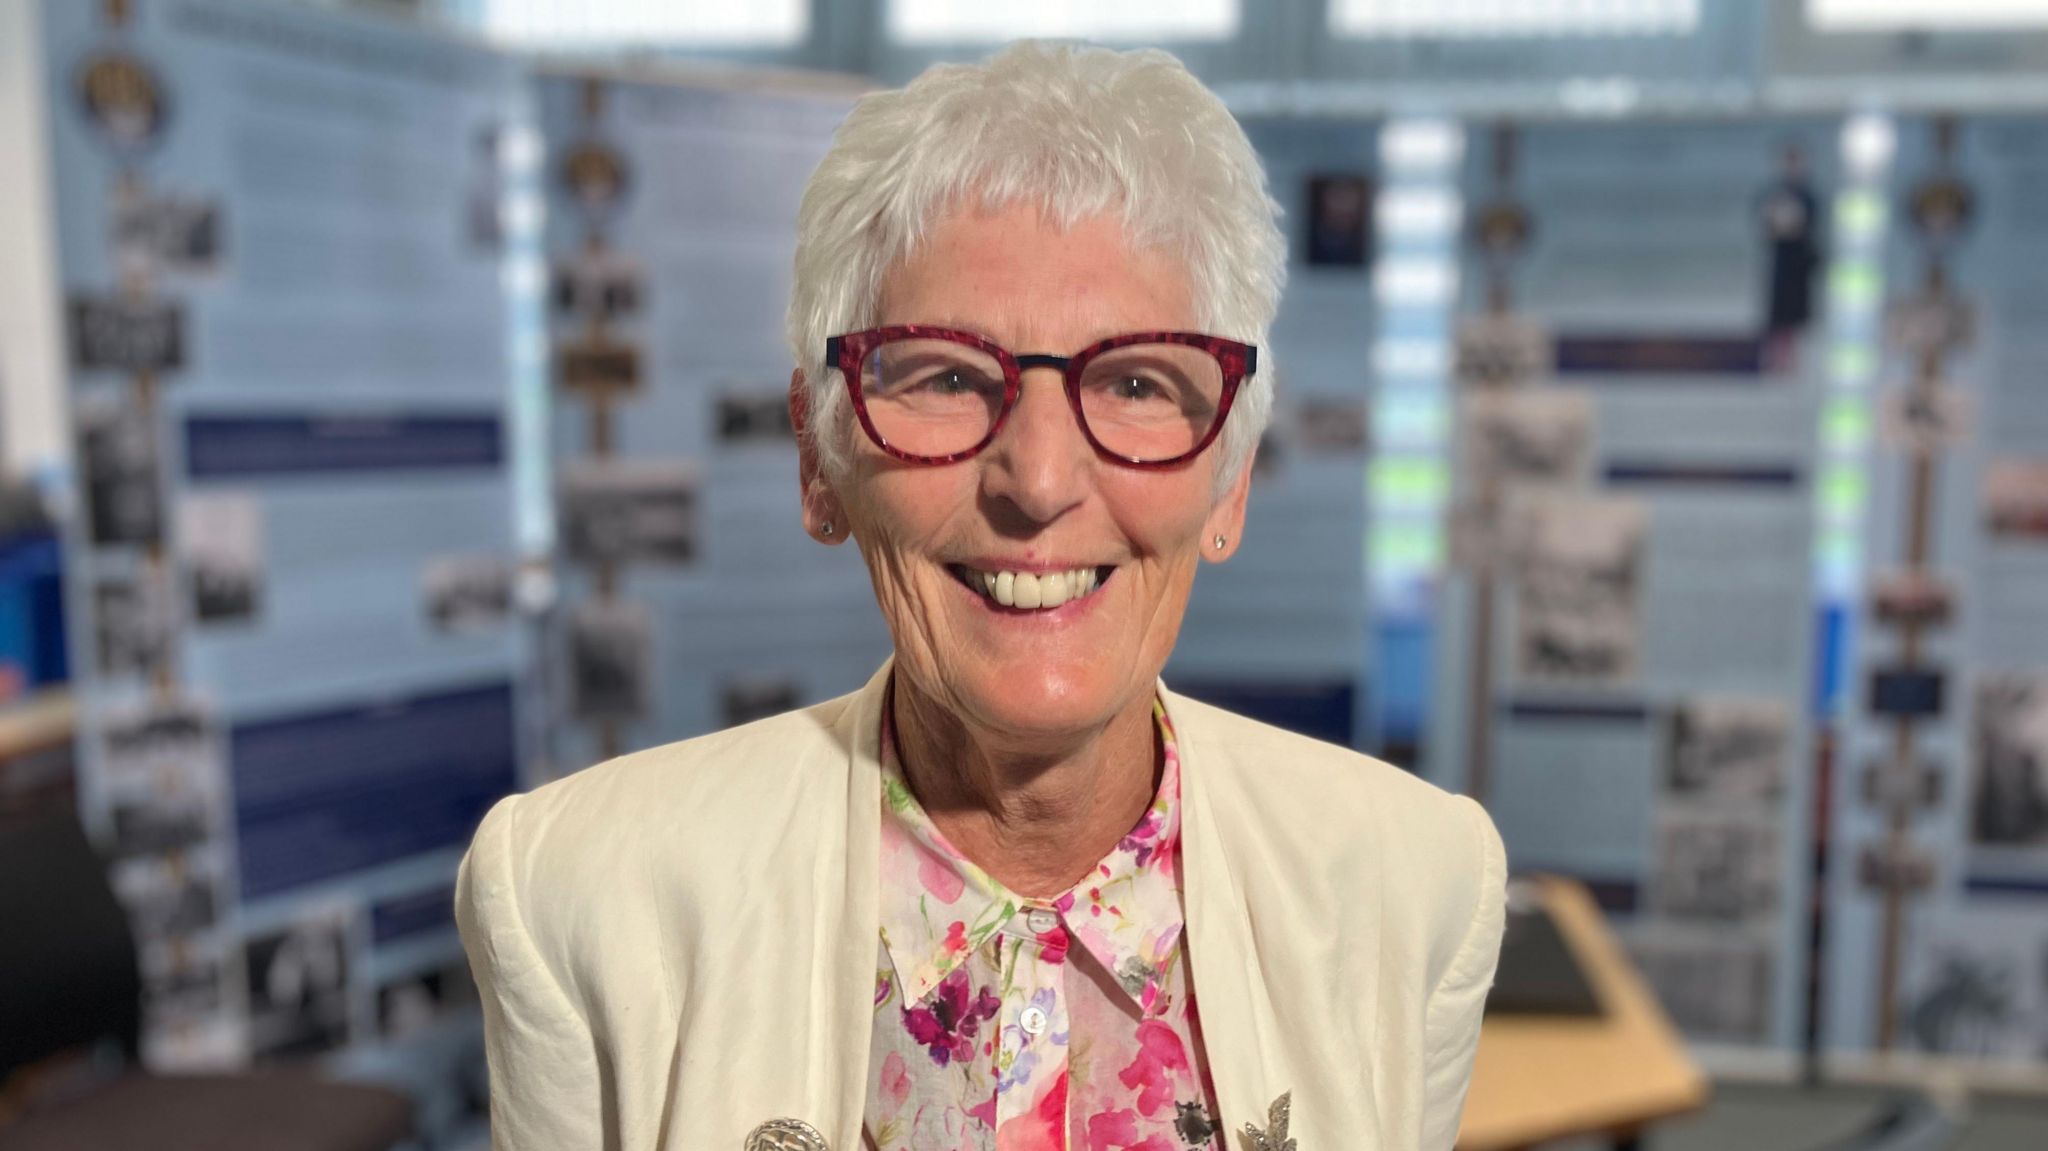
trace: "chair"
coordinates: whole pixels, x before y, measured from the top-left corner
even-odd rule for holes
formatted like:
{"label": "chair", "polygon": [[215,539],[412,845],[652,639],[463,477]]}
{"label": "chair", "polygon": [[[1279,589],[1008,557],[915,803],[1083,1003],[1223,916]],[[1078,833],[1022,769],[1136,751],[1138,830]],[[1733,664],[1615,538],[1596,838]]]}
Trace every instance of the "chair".
{"label": "chair", "polygon": [[0,1151],[358,1151],[388,1151],[412,1133],[411,1101],[384,1088],[329,1082],[303,1071],[276,1071],[239,1075],[152,1075],[138,1068],[142,981],[134,941],[101,862],[70,812],[61,810],[0,826],[0,1049],[0,1083],[24,1067],[109,1042],[120,1050],[126,1068],[116,1077],[73,1098],[30,1110],[13,1122],[0,1121]]}

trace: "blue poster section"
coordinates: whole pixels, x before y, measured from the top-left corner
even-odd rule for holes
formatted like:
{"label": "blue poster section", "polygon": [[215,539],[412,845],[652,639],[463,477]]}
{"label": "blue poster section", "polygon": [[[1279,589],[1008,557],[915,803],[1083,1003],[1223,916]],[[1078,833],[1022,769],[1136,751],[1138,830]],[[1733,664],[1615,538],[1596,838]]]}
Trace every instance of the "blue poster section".
{"label": "blue poster section", "polygon": [[[1435,613],[1435,691],[1426,756],[1430,777],[1453,789],[1472,786],[1473,732],[1487,733],[1485,795],[1517,871],[1555,871],[1587,879],[1680,1028],[1705,1047],[1792,1048],[1800,1041],[1807,954],[1813,607],[1810,570],[1816,417],[1820,387],[1821,214],[1832,179],[1833,132],[1823,123],[1687,123],[1518,126],[1503,164],[1492,127],[1468,124],[1464,200],[1468,222],[1505,198],[1524,206],[1534,228],[1508,266],[1514,316],[1546,336],[1549,352],[1532,379],[1506,386],[1460,380],[1448,572]],[[1469,248],[1460,284],[1467,321],[1485,310],[1486,268]],[[1497,528],[1482,533],[1472,508],[1486,482],[1499,500]],[[1479,565],[1492,564],[1491,602],[1483,616],[1476,604]]]}
{"label": "blue poster section", "polygon": [[477,1134],[482,1101],[462,1085],[479,1047],[459,942],[443,911],[459,852],[488,802],[516,787],[522,769],[518,717],[531,657],[512,606],[514,547],[500,205],[516,76],[501,58],[394,23],[321,9],[232,0],[134,0],[126,5],[43,4],[60,285],[66,302],[77,521],[65,543],[81,729],[81,799],[136,926],[146,995],[145,1059],[154,1067],[188,1069],[305,1057],[404,1083],[421,1098],[426,1143],[453,1145]]}
{"label": "blue poster section", "polygon": [[[2048,367],[2048,243],[2040,208],[2048,199],[2048,129],[2025,117],[1960,120],[1947,150],[1934,120],[1901,118],[1891,182],[1891,244],[1885,270],[1889,345],[1870,401],[1881,436],[1870,457],[1865,588],[1855,606],[1857,645],[1843,692],[1842,745],[1829,902],[1835,908],[1826,1009],[1829,1047],[1848,1056],[1878,1047],[1880,1008],[1893,1014],[1893,1048],[2005,1063],[2034,1063],[2048,1057],[2048,390],[2040,386]],[[1941,347],[1932,406],[1943,429],[1902,435],[1901,404],[1931,333],[1928,279],[1937,254],[1961,326]],[[1926,612],[1910,655],[1900,626],[1913,497],[1913,448],[1932,443],[1924,571],[1939,611]],[[1913,864],[1900,899],[1897,984],[1884,988],[1885,892],[1868,882],[1872,855]],[[1955,240],[1940,244],[1915,196],[1944,179],[1965,187],[1970,202]],[[1880,775],[1914,782],[1894,852],[1887,807],[1865,784]]]}
{"label": "blue poster section", "polygon": [[[562,678],[555,696],[555,770],[573,771],[619,751],[680,739],[840,695],[861,686],[891,649],[856,547],[823,548],[803,531],[797,495],[797,455],[785,407],[792,363],[784,332],[798,198],[851,101],[845,90],[730,90],[705,83],[567,73],[540,77],[536,101],[548,151],[546,253],[554,386],[552,429],[562,595],[555,645]],[[602,351],[623,348],[632,361],[610,376]],[[615,187],[598,177],[623,172]]]}
{"label": "blue poster section", "polygon": [[[1267,170],[1270,192],[1282,205],[1289,242],[1289,280],[1259,367],[1275,379],[1275,410],[1255,463],[1243,543],[1228,563],[1201,567],[1165,679],[1178,689],[1263,721],[1339,744],[1362,747],[1371,743],[1367,666],[1366,481],[1370,363],[1375,334],[1371,271],[1376,246],[1371,214],[1377,132],[1373,125],[1344,122],[1252,121],[1246,129]],[[1316,212],[1317,195],[1337,205]],[[1354,190],[1360,200],[1354,217],[1348,208]]]}

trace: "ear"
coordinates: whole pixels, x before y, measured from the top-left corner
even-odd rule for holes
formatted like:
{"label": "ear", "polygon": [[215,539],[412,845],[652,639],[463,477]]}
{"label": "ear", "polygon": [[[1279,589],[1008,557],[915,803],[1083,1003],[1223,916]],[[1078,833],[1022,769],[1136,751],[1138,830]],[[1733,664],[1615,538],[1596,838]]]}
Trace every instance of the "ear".
{"label": "ear", "polygon": [[[1248,494],[1254,468],[1254,459],[1247,459],[1238,475],[1212,509],[1205,521],[1203,535],[1199,543],[1201,557],[1210,562],[1221,563],[1233,556],[1240,545],[1246,517]],[[1222,548],[1215,545],[1219,535],[1223,541]]]}
{"label": "ear", "polygon": [[[792,371],[788,400],[792,428],[799,448],[799,470],[800,498],[805,531],[815,539],[830,546],[842,543],[850,536],[848,521],[837,495],[823,477],[822,469],[809,432],[809,396],[802,369]],[[828,536],[823,529],[829,523],[834,530]]]}

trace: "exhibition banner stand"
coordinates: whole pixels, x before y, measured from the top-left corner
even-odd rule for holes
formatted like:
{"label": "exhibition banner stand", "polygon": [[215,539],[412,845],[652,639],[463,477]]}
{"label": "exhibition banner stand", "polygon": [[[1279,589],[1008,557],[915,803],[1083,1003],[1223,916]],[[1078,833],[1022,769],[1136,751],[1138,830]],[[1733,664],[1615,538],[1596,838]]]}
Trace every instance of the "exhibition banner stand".
{"label": "exhibition banner stand", "polygon": [[101,0],[40,5],[54,217],[35,224],[56,235],[76,513],[66,545],[81,760],[80,801],[138,936],[145,989],[144,1060],[155,1069],[189,1069],[318,1056],[334,1070],[401,1081],[417,1096],[428,1141],[458,1140],[481,1124],[480,1038],[451,907],[455,865],[483,811],[522,779],[517,714],[531,656],[512,617],[513,512],[499,228],[501,153],[515,74],[501,58],[391,22],[241,0]]}
{"label": "exhibition banner stand", "polygon": [[1815,624],[1809,549],[1820,358],[1812,350],[1832,134],[1817,122],[1529,123],[1495,130],[1466,156],[1471,267],[1453,361],[1458,375],[1456,467],[1446,533],[1451,569],[1436,621],[1436,703],[1424,762],[1438,783],[1484,795],[1518,870],[1559,872],[1587,883],[1675,1022],[1698,1046],[1793,1052],[1800,1042],[1808,955],[1810,698]]}

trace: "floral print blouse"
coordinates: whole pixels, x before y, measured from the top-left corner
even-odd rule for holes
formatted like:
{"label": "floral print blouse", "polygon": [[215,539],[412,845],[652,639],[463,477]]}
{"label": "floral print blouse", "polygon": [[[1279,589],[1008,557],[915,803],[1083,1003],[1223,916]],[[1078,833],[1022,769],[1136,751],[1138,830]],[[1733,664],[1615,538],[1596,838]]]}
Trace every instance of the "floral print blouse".
{"label": "floral print blouse", "polygon": [[947,844],[905,782],[886,705],[881,738],[885,801],[881,837],[881,933],[865,1133],[867,1146],[878,1151],[1182,1151],[1223,1147],[1184,956],[1179,860],[1179,762],[1171,725],[1157,701],[1153,710],[1164,758],[1160,786],[1151,807],[1090,875],[1054,900],[1032,900],[1013,894]]}

